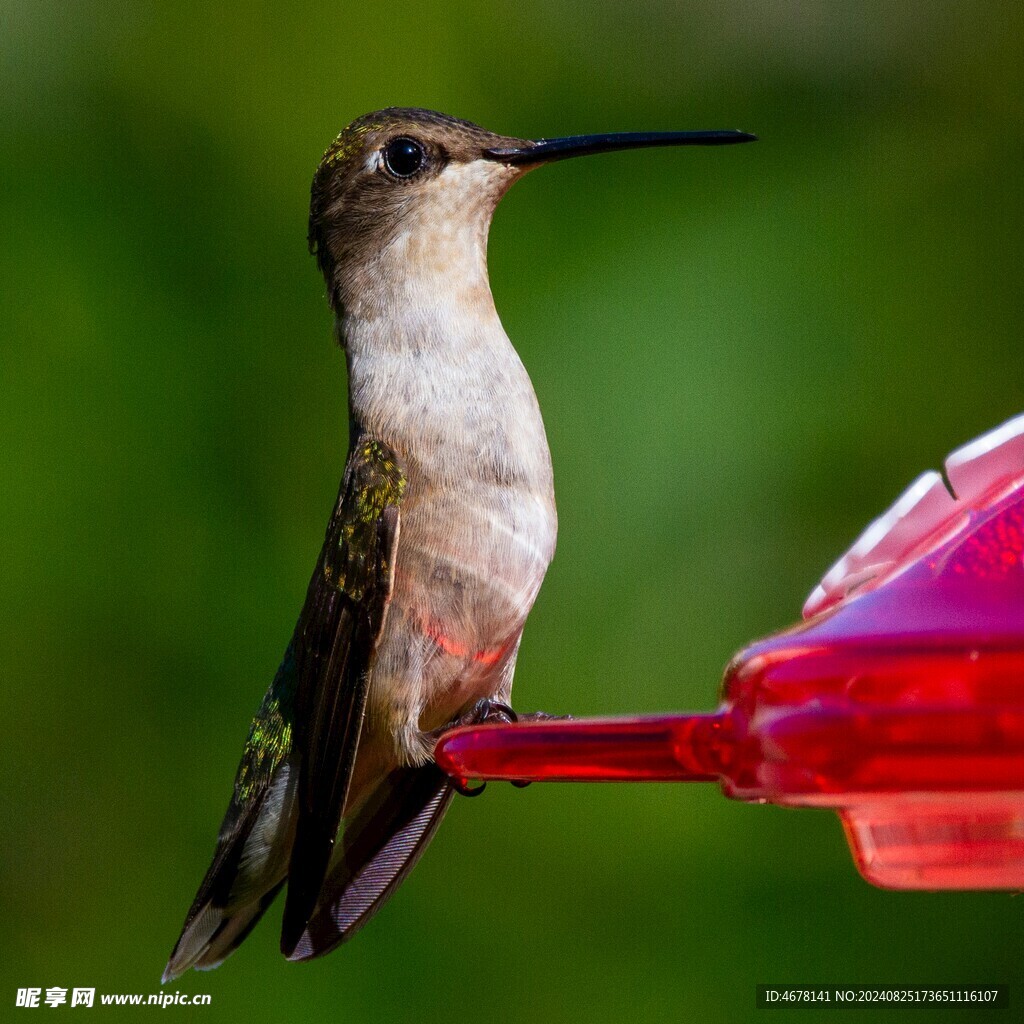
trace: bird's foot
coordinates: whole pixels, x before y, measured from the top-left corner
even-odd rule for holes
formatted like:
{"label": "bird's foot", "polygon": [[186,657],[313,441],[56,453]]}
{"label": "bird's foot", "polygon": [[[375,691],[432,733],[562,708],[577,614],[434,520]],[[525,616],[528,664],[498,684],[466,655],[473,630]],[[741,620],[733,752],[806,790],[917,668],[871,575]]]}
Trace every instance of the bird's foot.
{"label": "bird's foot", "polygon": [[556,715],[541,711],[523,714],[518,713],[507,703],[488,698],[484,698],[476,703],[471,710],[455,722],[451,727],[473,724],[519,724],[550,721],[571,721],[572,715]]}
{"label": "bird's foot", "polygon": [[[461,717],[455,720],[443,731],[460,726],[487,724],[512,724],[534,722],[571,720],[571,715],[554,715],[544,712],[537,712],[520,715],[507,703],[488,698],[483,698]],[[486,782],[482,782],[479,786],[471,787],[466,779],[452,779],[451,784],[458,793],[465,796],[476,797],[486,789]],[[518,788],[524,788],[532,783],[528,780],[511,780],[511,784]]]}
{"label": "bird's foot", "polygon": [[[473,707],[442,730],[438,730],[438,736],[452,728],[463,726],[495,723],[502,724],[512,724],[519,720],[517,714],[508,704],[483,697]],[[470,786],[468,779],[451,778],[450,784],[459,794],[468,797],[477,797],[485,790],[487,783],[482,781],[478,786]]]}
{"label": "bird's foot", "polygon": [[448,780],[450,785],[459,795],[467,797],[475,797],[480,795],[486,789],[487,781],[481,781],[478,786],[470,786],[470,780],[466,779],[452,777]]}
{"label": "bird's foot", "polygon": [[482,698],[472,708],[454,724],[460,725],[481,724],[514,724],[520,720],[519,716],[509,704],[490,698]]}

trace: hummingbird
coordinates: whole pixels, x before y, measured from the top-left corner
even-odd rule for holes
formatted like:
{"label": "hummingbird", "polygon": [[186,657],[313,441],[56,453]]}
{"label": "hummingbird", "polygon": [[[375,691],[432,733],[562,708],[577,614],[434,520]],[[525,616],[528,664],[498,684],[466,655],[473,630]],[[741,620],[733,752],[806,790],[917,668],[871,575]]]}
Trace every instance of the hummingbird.
{"label": "hummingbird", "polygon": [[540,409],[528,374],[502,327],[489,286],[485,251],[492,214],[510,185],[541,164],[576,156],[643,147],[740,143],[755,138],[738,130],[607,134],[531,140],[495,134],[467,121],[423,109],[390,108],[359,117],[339,134],[322,158],[312,181],[308,241],[324,278],[338,341],[346,356],[349,388],[349,450],[340,488],[294,634],[251,726],[214,854],[163,975],[165,983],[187,970],[215,968],[240,945],[287,882],[281,937],[282,954],[297,961],[322,956],[354,935],[392,894],[423,852],[459,787],[436,767],[431,756],[438,734],[455,723],[515,716],[508,706],[523,627],[554,554],[557,524],[551,459]]}

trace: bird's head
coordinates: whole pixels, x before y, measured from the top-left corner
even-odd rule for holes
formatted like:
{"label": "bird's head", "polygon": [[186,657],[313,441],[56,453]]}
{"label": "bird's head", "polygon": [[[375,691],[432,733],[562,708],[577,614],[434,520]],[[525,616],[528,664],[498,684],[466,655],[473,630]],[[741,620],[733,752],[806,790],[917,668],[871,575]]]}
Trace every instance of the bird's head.
{"label": "bird's head", "polygon": [[442,281],[477,267],[485,280],[462,282],[468,287],[486,286],[485,251],[490,218],[501,197],[518,177],[543,162],[616,149],[685,144],[720,144],[753,140],[754,136],[732,131],[592,135],[534,141],[498,135],[469,122],[435,112],[411,108],[390,108],[361,116],[341,132],[324,155],[313,179],[308,240],[324,275],[332,306],[339,313],[361,295],[376,291],[382,277]]}
{"label": "bird's head", "polygon": [[406,275],[413,275],[425,263],[449,259],[451,243],[471,249],[485,247],[488,224],[497,202],[523,169],[486,156],[492,147],[524,147],[526,142],[497,135],[468,122],[425,110],[391,108],[362,116],[345,128],[325,153],[312,182],[308,240],[326,280],[332,306],[338,311],[359,293],[371,291],[367,277],[390,271],[388,253],[402,259]]}

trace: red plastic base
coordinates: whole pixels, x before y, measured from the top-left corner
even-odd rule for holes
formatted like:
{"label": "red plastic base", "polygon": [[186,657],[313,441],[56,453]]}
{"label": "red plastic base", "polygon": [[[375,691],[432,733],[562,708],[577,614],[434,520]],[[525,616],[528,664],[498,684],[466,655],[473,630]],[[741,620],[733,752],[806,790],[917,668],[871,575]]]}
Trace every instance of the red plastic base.
{"label": "red plastic base", "polygon": [[611,781],[719,781],[727,795],[740,800],[835,808],[841,815],[858,868],[873,884],[895,888],[1024,889],[1024,422],[1024,416],[953,454],[946,470],[960,498],[953,498],[939,474],[925,474],[837,563],[807,601],[808,621],[743,650],[726,669],[721,708],[714,714],[483,726],[453,730],[437,744],[437,763],[450,775],[468,779]]}

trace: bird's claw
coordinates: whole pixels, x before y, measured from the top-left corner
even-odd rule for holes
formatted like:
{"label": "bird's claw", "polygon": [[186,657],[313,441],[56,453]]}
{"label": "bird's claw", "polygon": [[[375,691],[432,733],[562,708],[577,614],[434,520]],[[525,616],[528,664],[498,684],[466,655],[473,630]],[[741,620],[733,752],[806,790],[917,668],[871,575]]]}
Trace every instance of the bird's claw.
{"label": "bird's claw", "polygon": [[[555,715],[544,712],[537,712],[520,715],[507,703],[485,697],[479,701],[467,712],[451,724],[450,728],[468,725],[493,724],[512,724],[534,722],[572,720],[570,715]],[[470,787],[469,780],[452,778],[451,785],[462,796],[476,797],[486,789],[486,782],[482,782],[479,786]],[[524,788],[531,784],[531,780],[510,780],[512,785],[518,788]]]}
{"label": "bird's claw", "polygon": [[488,698],[479,700],[459,724],[513,724],[520,721],[520,717],[511,706],[504,702]]}
{"label": "bird's claw", "polygon": [[449,783],[454,790],[459,794],[466,797],[475,797],[480,795],[485,789],[488,784],[484,781],[475,787],[471,787],[468,779],[458,778],[453,777],[449,779]]}
{"label": "bird's claw", "polygon": [[454,725],[483,724],[515,724],[554,721],[565,721],[573,719],[571,715],[556,715],[541,711],[523,714],[517,713],[508,703],[486,698],[477,702],[469,712],[457,721]]}

